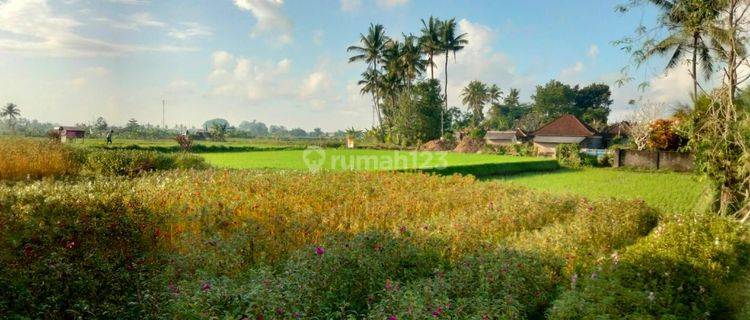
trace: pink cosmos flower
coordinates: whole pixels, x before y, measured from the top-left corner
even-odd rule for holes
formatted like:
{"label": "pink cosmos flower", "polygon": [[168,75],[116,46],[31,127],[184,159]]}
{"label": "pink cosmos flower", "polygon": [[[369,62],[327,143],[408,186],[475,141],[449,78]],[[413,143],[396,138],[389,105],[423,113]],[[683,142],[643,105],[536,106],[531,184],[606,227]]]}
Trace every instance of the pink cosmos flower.
{"label": "pink cosmos flower", "polygon": [[210,283],[211,282],[204,281],[201,285],[201,290],[205,292],[206,291],[210,290],[212,287]]}
{"label": "pink cosmos flower", "polygon": [[323,247],[319,246],[317,247],[316,247],[315,251],[318,256],[323,255],[325,253],[325,249]]}
{"label": "pink cosmos flower", "polygon": [[387,320],[398,320],[398,318],[394,315],[392,315],[388,317]]}

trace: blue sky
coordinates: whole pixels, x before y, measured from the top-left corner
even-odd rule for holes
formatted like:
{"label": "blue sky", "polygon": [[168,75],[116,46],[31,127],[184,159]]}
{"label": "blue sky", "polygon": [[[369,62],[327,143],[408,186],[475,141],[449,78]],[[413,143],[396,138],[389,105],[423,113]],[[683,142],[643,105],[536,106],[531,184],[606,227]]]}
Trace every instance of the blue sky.
{"label": "blue sky", "polygon": [[640,98],[674,103],[685,100],[690,87],[689,76],[680,70],[664,76],[660,60],[637,72],[639,80],[651,80],[651,87],[641,93],[631,85],[619,89],[613,84],[621,67],[628,63],[628,56],[610,43],[631,33],[640,21],[652,22],[655,14],[647,7],[623,15],[614,11],[617,1],[536,1],[294,0],[0,0],[0,102],[16,102],[26,117],[66,124],[91,121],[100,115],[117,125],[132,117],[144,123],[161,124],[161,99],[167,100],[166,124],[198,126],[207,119],[221,117],[236,125],[244,119],[307,129],[320,127],[328,131],[352,126],[364,128],[371,124],[370,98],[359,95],[356,83],[364,65],[347,63],[346,47],[355,43],[371,22],[384,24],[390,36],[419,32],[421,19],[431,15],[442,18],[455,17],[462,32],[468,33],[470,44],[449,65],[449,104],[460,106],[457,92],[472,79],[498,84],[506,93],[509,87],[519,88],[527,101],[535,86],[555,78],[571,84],[601,82],[613,85],[614,102],[612,120],[627,116],[629,100]]}

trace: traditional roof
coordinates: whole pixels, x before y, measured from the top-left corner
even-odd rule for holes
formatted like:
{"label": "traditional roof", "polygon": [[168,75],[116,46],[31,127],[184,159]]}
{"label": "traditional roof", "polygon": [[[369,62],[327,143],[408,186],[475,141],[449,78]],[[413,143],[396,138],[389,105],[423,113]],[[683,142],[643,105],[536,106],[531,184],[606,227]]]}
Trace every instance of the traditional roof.
{"label": "traditional roof", "polygon": [[60,126],[56,128],[58,129],[57,130],[63,131],[61,130],[68,131],[84,131],[86,130],[78,127],[70,126]]}
{"label": "traditional roof", "polygon": [[628,135],[630,123],[627,121],[623,121],[616,123],[609,126],[604,130],[605,133],[611,136],[624,136]]}
{"label": "traditional roof", "polygon": [[597,134],[596,130],[587,125],[573,115],[564,115],[559,118],[552,121],[533,132],[533,136],[558,136],[581,137],[589,137]]}
{"label": "traditional roof", "polygon": [[494,140],[511,140],[515,138],[519,139],[527,136],[527,133],[521,129],[515,129],[517,130],[494,131],[488,131],[485,135],[485,139]]}

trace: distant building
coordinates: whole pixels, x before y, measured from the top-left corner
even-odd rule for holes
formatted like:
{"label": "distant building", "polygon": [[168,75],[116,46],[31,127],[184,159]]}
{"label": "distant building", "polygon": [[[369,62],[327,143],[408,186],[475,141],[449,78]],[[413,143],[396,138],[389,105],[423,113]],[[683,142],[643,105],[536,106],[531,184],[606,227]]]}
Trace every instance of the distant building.
{"label": "distant building", "polygon": [[61,142],[66,143],[72,141],[79,138],[81,139],[85,139],[86,130],[81,128],[68,126],[62,126],[54,128],[59,134]]}
{"label": "distant building", "polygon": [[581,148],[598,149],[602,147],[602,136],[595,130],[583,122],[573,115],[563,115],[563,116],[550,122],[533,132],[533,142],[540,155],[547,155],[554,156],[555,154],[557,145],[562,144],[579,144]]}
{"label": "distant building", "polygon": [[514,129],[516,130],[496,131],[488,131],[485,135],[485,142],[490,145],[499,145],[504,146],[523,143],[531,139],[528,133],[521,129]]}

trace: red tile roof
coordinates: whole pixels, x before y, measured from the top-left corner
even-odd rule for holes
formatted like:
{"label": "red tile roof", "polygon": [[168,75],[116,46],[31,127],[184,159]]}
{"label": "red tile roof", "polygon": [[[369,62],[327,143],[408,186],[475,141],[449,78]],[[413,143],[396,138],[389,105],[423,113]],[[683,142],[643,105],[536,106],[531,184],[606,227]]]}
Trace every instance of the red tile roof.
{"label": "red tile roof", "polygon": [[538,136],[561,136],[586,137],[596,135],[596,130],[595,130],[581,121],[576,117],[572,115],[564,115],[543,126],[532,134]]}

